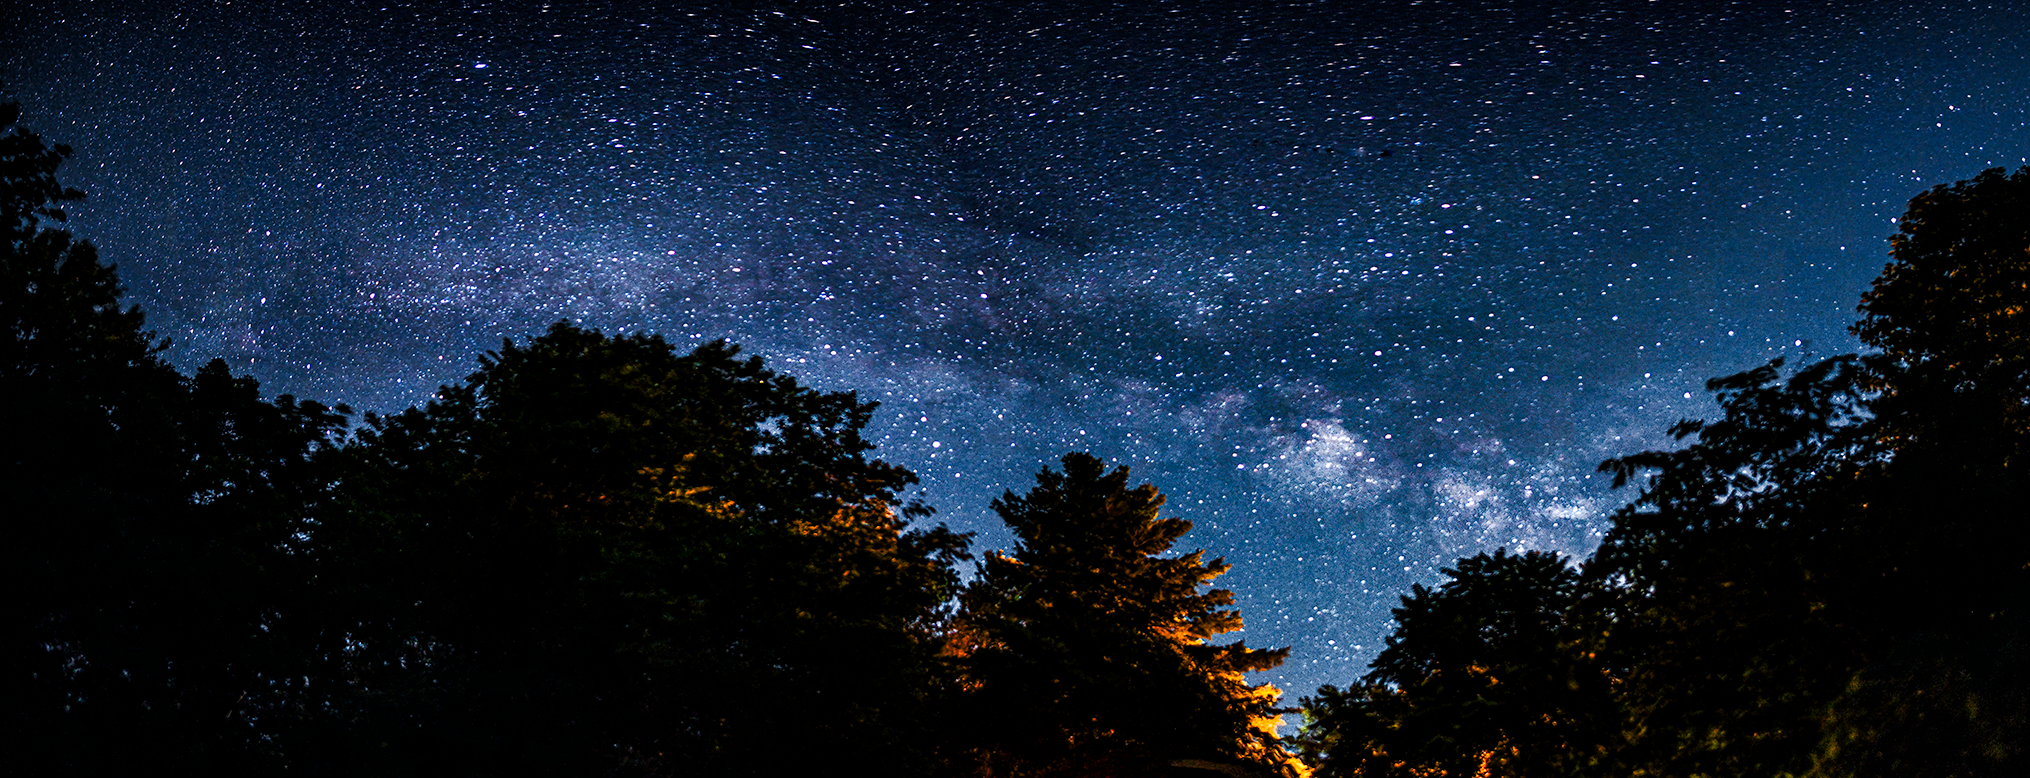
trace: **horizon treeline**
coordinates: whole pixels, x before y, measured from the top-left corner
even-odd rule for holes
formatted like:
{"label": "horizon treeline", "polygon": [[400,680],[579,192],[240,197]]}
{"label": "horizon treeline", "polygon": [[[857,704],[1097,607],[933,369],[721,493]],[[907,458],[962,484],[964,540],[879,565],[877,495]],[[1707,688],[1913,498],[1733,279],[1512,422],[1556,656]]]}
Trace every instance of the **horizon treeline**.
{"label": "horizon treeline", "polygon": [[[15,775],[201,770],[231,774],[383,775],[544,773],[582,775],[1297,776],[1998,776],[2030,773],[2024,608],[2030,587],[2030,167],[1932,189],[1914,199],[1854,331],[1873,351],[1794,367],[1779,361],[1710,382],[1724,417],[1674,425],[1682,450],[1633,453],[1601,467],[1640,490],[1587,560],[1504,549],[1458,561],[1435,588],[1413,587],[1369,675],[1303,698],[1304,730],[1279,738],[1279,691],[1244,675],[1280,665],[1289,652],[1216,641],[1242,624],[1231,593],[1209,586],[1229,565],[1176,549],[1191,523],[1162,516],[1163,495],[1092,455],[1074,452],[993,503],[1017,543],[982,555],[906,492],[916,476],[876,457],[862,433],[876,406],[848,392],[818,392],[719,341],[683,354],[654,334],[609,335],[564,323],[483,356],[475,372],[421,406],[382,416],[261,391],[217,359],[187,376],[171,366],[94,247],[59,228],[62,204],[84,196],[55,177],[69,151],[16,126],[0,137],[1,397],[16,415],[4,426],[7,562],[17,583],[6,628]],[[0,104],[0,129],[14,126],[19,106]]]}
{"label": "horizon treeline", "polygon": [[[611,336],[560,322],[532,341],[506,343],[424,405],[384,416],[261,392],[216,359],[188,376],[165,362],[138,309],[122,306],[115,270],[62,228],[62,204],[84,196],[55,177],[69,151],[17,126],[0,138],[0,320],[0,400],[15,412],[3,429],[6,563],[16,582],[6,626],[11,775],[138,772],[339,775],[546,774],[569,775],[1161,775],[1179,760],[1272,776],[1303,773],[1276,733],[1278,691],[1243,674],[1280,665],[1287,653],[1214,640],[1243,626],[1230,592],[1207,587],[1230,566],[1172,549],[1192,524],[1159,515],[1163,496],[1089,454],[1073,453],[992,505],[1015,533],[1014,549],[987,552],[963,583],[971,537],[930,521],[933,510],[903,495],[915,475],[876,458],[862,433],[876,405],[847,392],[818,392],[719,341],[682,355],[657,335]],[[0,104],[0,129],[13,126],[20,108]]]}

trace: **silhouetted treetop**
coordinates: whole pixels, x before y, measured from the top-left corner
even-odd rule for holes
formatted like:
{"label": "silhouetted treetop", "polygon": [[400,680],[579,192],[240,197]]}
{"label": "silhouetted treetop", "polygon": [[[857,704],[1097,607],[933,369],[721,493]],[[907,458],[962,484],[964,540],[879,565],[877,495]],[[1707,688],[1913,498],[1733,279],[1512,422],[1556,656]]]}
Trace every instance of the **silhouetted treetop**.
{"label": "silhouetted treetop", "polygon": [[2030,362],[2030,165],[2008,176],[2002,168],[1988,169],[1971,180],[1938,186],[1912,199],[1891,242],[1891,261],[1859,305],[1864,317],[1853,327],[1854,334],[1892,358],[1911,365],[1930,364],[1973,378],[2002,368],[2019,375]]}
{"label": "silhouetted treetop", "polygon": [[9,128],[0,137],[0,230],[5,230],[8,241],[20,241],[36,233],[41,218],[63,221],[66,216],[57,203],[83,199],[84,193],[80,190],[59,184],[54,173],[73,153],[71,148],[62,144],[51,146],[44,143],[39,135],[15,124],[21,115],[19,103],[0,103],[0,127]]}
{"label": "silhouetted treetop", "polygon": [[[186,378],[166,362],[137,308],[122,308],[117,272],[91,246],[55,226],[65,215],[55,204],[83,197],[54,175],[70,152],[18,127],[0,136],[0,386],[0,403],[12,416],[0,429],[0,527],[8,538],[0,558],[13,582],[2,634],[13,725],[9,768],[24,774],[119,774],[144,770],[255,771],[269,745],[251,724],[304,670],[290,659],[291,595],[309,581],[297,556],[308,501],[324,487],[306,458],[334,436],[344,417],[314,402],[265,401],[252,379],[233,377],[219,361]],[[18,119],[18,107],[0,105],[0,126]]]}
{"label": "silhouetted treetop", "polygon": [[1112,469],[1088,453],[1063,456],[1061,472],[1044,468],[1027,494],[1006,493],[992,505],[1018,537],[1012,553],[991,552],[965,594],[951,644],[977,720],[954,735],[955,750],[970,750],[983,762],[980,774],[1141,775],[1178,757],[1237,760],[1275,768],[1287,758],[1274,735],[1276,689],[1247,683],[1243,673],[1279,666],[1289,650],[1250,649],[1243,643],[1215,644],[1210,639],[1243,626],[1229,591],[1202,588],[1231,568],[1222,559],[1204,560],[1202,551],[1163,557],[1192,526],[1185,520],[1160,516],[1165,498],[1150,484],[1129,488],[1127,467]]}
{"label": "silhouetted treetop", "polygon": [[[910,525],[929,510],[896,504],[913,473],[867,456],[872,447],[860,434],[874,407],[849,393],[816,392],[717,341],[682,355],[657,335],[609,336],[561,322],[539,337],[489,353],[466,382],[443,388],[426,407],[377,417],[338,456],[344,483],[314,536],[344,562],[326,576],[347,593],[341,629],[363,645],[349,665],[367,681],[340,701],[378,714],[347,745],[389,765],[477,751],[493,772],[532,765],[567,773],[622,769],[647,775],[701,770],[724,775],[811,771],[825,759],[858,759],[904,773],[923,767],[927,746],[913,741],[935,668],[936,638],[956,589],[967,537],[943,528]],[[456,712],[419,720],[399,715],[404,705]],[[767,753],[767,741],[786,738],[800,744],[795,753]]]}
{"label": "silhouetted treetop", "polygon": [[1682,420],[1668,431],[1687,446],[1614,458],[1599,466],[1620,486],[1639,481],[1642,493],[1621,509],[1575,585],[1578,599],[1560,599],[1556,582],[1571,574],[1500,555],[1463,560],[1439,590],[1416,587],[1397,613],[1398,628],[1361,686],[1307,700],[1307,744],[1322,753],[1325,775],[1593,775],[2015,776],[2030,759],[2030,676],[2019,659],[2030,636],[2023,606],[2030,584],[2030,391],[2030,166],[2008,175],[2001,168],[1917,195],[1891,241],[1891,262],[1863,299],[1854,333],[1881,352],[1834,357],[1787,371],[1784,359],[1707,383],[1723,411],[1717,420]]}
{"label": "silhouetted treetop", "polygon": [[1589,763],[1612,737],[1617,718],[1596,624],[1581,607],[1585,586],[1578,571],[1558,554],[1533,551],[1517,555],[1501,549],[1460,560],[1436,590],[1417,585],[1394,612],[1397,627],[1359,685],[1345,690],[1328,685],[1304,700],[1308,724],[1303,741],[1324,776],[1561,776]]}

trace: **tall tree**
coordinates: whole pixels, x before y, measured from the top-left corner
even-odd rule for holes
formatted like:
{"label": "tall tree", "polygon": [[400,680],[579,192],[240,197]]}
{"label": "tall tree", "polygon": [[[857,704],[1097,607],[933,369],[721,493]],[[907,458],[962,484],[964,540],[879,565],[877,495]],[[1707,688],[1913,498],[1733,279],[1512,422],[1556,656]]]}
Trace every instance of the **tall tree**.
{"label": "tall tree", "polygon": [[[2030,450],[2030,245],[2030,166],[2010,176],[1999,169],[1918,195],[1891,242],[1892,262],[1864,299],[1855,333],[1880,352],[1831,358],[1788,373],[1781,361],[1708,383],[1724,413],[1718,421],[1681,421],[1670,432],[1692,442],[1676,450],[1641,453],[1603,463],[1619,485],[1640,479],[1642,493],[1613,517],[1613,526],[1584,568],[1586,586],[1597,587],[1599,651],[1622,719],[1599,759],[1578,774],[1623,775],[1999,776],[2021,774],[2030,762],[2030,678],[2018,660],[2030,638],[2022,606],[2030,590],[2030,524],[2022,520],[2030,489],[2023,465]],[[1395,677],[1369,678],[1398,683],[1363,698],[1327,689],[1325,712],[1361,711],[1370,742],[1405,743],[1388,752],[1441,753],[1444,731],[1384,726],[1414,719],[1373,713],[1443,707],[1454,688],[1427,689]],[[1437,641],[1464,652],[1480,640],[1465,630]],[[1366,759],[1355,772],[1381,775],[1404,766]],[[1499,631],[1499,616],[1467,615],[1468,624]]]}
{"label": "tall tree", "polygon": [[[1923,520],[1927,531],[1896,544],[1906,551],[1923,551],[1920,562],[1902,566],[1907,576],[1928,582],[1958,578],[1967,593],[1955,599],[1954,618],[1982,624],[2021,599],[2030,556],[2030,522],[2004,518],[2024,515],[2024,497],[2030,494],[2030,338],[2030,165],[2008,175],[1999,167],[1950,186],[1937,186],[1913,199],[1891,243],[1891,262],[1863,299],[1854,333],[1878,350],[1877,434],[1895,453],[1885,472],[1885,493],[1904,496],[1879,502],[1873,510],[1897,525]],[[1923,607],[1938,606],[1927,594]]]}
{"label": "tall tree", "polygon": [[1999,169],[1916,196],[1891,243],[1892,261],[1864,299],[1855,332],[1880,352],[1827,360],[1783,379],[1776,364],[1711,383],[1726,415],[1715,423],[1685,422],[1673,431],[1699,440],[1680,451],[1643,453],[1604,464],[1621,480],[1653,470],[1636,502],[1619,513],[1590,570],[1604,579],[1620,579],[1629,595],[1616,650],[1635,660],[1624,687],[1631,739],[1620,752],[1624,769],[1687,773],[1814,772],[1827,776],[1885,771],[1947,775],[2008,774],[2001,766],[2023,758],[2021,749],[1997,746],[2024,732],[2024,675],[1990,659],[2024,643],[2020,604],[2030,585],[2023,506],[2030,493],[2023,469],[2030,390],[2023,309],[2030,304],[2030,167],[2008,177]]}
{"label": "tall tree", "polygon": [[[2010,177],[1998,169],[1915,197],[1890,247],[1893,261],[1864,298],[1855,332],[1881,352],[1822,361],[1784,380],[1778,363],[1711,383],[1726,415],[1716,423],[1684,422],[1672,432],[1699,440],[1681,451],[1644,453],[1605,463],[1619,481],[1652,470],[1638,499],[1620,513],[1589,569],[1604,580],[1619,580],[1628,594],[1615,649],[1632,660],[1624,688],[1631,737],[1619,753],[1624,770],[1714,774],[1818,771],[1825,775],[1923,769],[1939,775],[1981,774],[2022,755],[1994,733],[2022,732],[2023,676],[1986,660],[2023,640],[2020,606],[2030,581],[2022,507],[2030,491],[2021,467],[2030,397],[2022,311],[2030,302],[2030,167]],[[1987,711],[1950,724],[1940,710]]]}
{"label": "tall tree", "polygon": [[1800,770],[1819,734],[1818,711],[1838,694],[1867,648],[1854,610],[1867,604],[1847,595],[1873,565],[1870,519],[1863,509],[1884,456],[1872,432],[1870,369],[1865,359],[1842,357],[1822,361],[1786,377],[1780,360],[1749,372],[1709,382],[1725,414],[1715,422],[1680,422],[1671,433],[1697,441],[1675,452],[1646,452],[1602,464],[1620,483],[1651,470],[1641,494],[1620,512],[1586,570],[1595,581],[1614,586],[1620,595],[1608,649],[1625,668],[1619,693],[1630,718],[1609,770],[1679,774],[1773,774]]}
{"label": "tall tree", "polygon": [[[82,192],[57,184],[55,171],[72,152],[65,146],[48,147],[36,134],[14,126],[0,139],[0,226],[7,240],[0,247],[0,313],[9,331],[0,344],[0,401],[15,412],[0,432],[7,465],[0,469],[0,488],[8,496],[6,562],[19,587],[9,600],[8,665],[27,700],[9,708],[26,743],[48,762],[88,764],[119,718],[138,714],[133,699],[148,697],[159,662],[127,654],[141,648],[131,634],[138,616],[132,595],[149,582],[135,558],[148,553],[147,528],[179,499],[173,418],[161,412],[174,405],[178,376],[156,356],[159,348],[142,327],[139,310],[121,308],[115,270],[99,262],[94,247],[44,223],[65,220],[59,203],[82,199]],[[19,116],[19,105],[0,105],[0,126],[12,126]]]}
{"label": "tall tree", "polygon": [[1177,759],[1245,761],[1280,770],[1287,758],[1274,733],[1279,692],[1266,685],[1249,685],[1243,674],[1279,666],[1289,650],[1250,649],[1241,641],[1218,645],[1210,639],[1243,626],[1229,591],[1202,588],[1231,568],[1220,558],[1205,562],[1200,551],[1162,557],[1193,525],[1182,519],[1159,517],[1164,498],[1152,485],[1129,488],[1127,467],[1108,471],[1101,459],[1075,452],[1062,458],[1062,473],[1045,468],[1026,496],[1007,493],[992,505],[1018,538],[1013,553],[990,553],[967,591],[952,642],[966,688],[969,734],[956,737],[961,762],[994,775],[1146,775]]}
{"label": "tall tree", "polygon": [[1825,716],[1821,746],[1814,756],[1813,775],[2003,776],[2030,772],[2030,677],[2020,660],[2030,648],[2030,521],[2030,384],[2030,165],[2012,173],[1996,167],[1952,186],[1938,186],[1915,197],[1891,240],[1891,261],[1862,303],[1854,333],[1879,350],[1875,435],[1893,453],[1866,490],[1867,568],[1851,578],[1854,597],[1864,600],[1870,653]]}
{"label": "tall tree", "polygon": [[[7,659],[21,763],[63,772],[204,764],[214,771],[257,767],[263,760],[251,713],[276,693],[275,679],[297,677],[287,649],[272,636],[279,610],[267,595],[290,581],[286,541],[300,531],[303,502],[315,488],[305,457],[342,419],[317,403],[265,402],[251,380],[231,378],[220,362],[187,379],[158,356],[164,345],[144,330],[141,311],[122,306],[116,269],[100,262],[94,246],[50,225],[64,221],[60,205],[83,195],[57,182],[56,171],[71,152],[16,126],[0,137],[0,279],[0,402],[16,413],[0,430],[0,493],[7,494],[5,563],[17,584],[7,610]],[[0,105],[0,127],[18,120],[18,105]]]}
{"label": "tall tree", "polygon": [[853,762],[905,773],[919,768],[921,702],[930,693],[937,631],[958,582],[950,564],[964,553],[965,538],[942,528],[910,527],[929,510],[900,502],[913,474],[865,455],[872,447],[860,434],[874,407],[851,394],[814,392],[717,342],[682,356],[658,336],[611,337],[561,323],[525,346],[508,343],[464,383],[443,388],[429,405],[389,417],[371,416],[355,442],[336,455],[343,485],[315,535],[336,601],[331,675],[352,679],[333,704],[351,733],[325,744],[327,760],[364,759],[375,769],[610,770],[639,774],[796,772],[823,763]]}

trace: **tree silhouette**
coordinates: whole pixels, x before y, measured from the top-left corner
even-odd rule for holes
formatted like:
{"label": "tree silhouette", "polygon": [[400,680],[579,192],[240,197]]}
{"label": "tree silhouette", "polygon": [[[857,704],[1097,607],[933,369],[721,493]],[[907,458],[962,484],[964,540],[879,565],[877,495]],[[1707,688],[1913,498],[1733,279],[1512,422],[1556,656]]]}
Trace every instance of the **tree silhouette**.
{"label": "tree silhouette", "polygon": [[2024,521],[2030,488],[2030,318],[2030,166],[2009,174],[1998,168],[1950,186],[1938,186],[1914,198],[1891,241],[1891,262],[1863,301],[1854,333],[1878,349],[1874,436],[1893,453],[1868,485],[1858,557],[1872,563],[1849,578],[1872,649],[1825,715],[1821,743],[1813,764],[1814,775],[2002,776],[2030,772],[2030,675],[2020,661],[2030,643],[2030,622],[2023,607],[2030,589],[2030,524]]}
{"label": "tree silhouette", "polygon": [[[1584,775],[2012,775],[2024,772],[2030,732],[2030,687],[2020,662],[2027,635],[2022,605],[2030,584],[2024,455],[2030,452],[2030,327],[2030,167],[2008,176],[2000,169],[1917,196],[1891,245],[1892,262],[1864,299],[1855,333],[1880,352],[1836,357],[1788,373],[1782,360],[1708,383],[1724,413],[1718,421],[1681,421],[1670,432],[1690,444],[1676,450],[1643,452],[1603,463],[1618,485],[1640,480],[1642,493],[1613,517],[1613,526],[1584,568],[1575,642],[1525,661],[1531,678],[1556,677],[1586,645],[1590,666],[1607,672],[1618,725],[1593,727],[1601,747],[1584,763],[1530,760],[1478,765],[1462,753],[1502,754],[1486,743],[1512,743],[1510,730],[1495,725],[1503,683],[1468,689],[1386,651],[1363,687],[1344,692],[1329,687],[1312,703],[1311,743],[1325,750],[1327,771],[1360,775],[1560,772]],[[1417,645],[1415,656],[1472,656],[1506,627],[1502,610],[1460,607],[1443,588],[1408,599],[1391,653]],[[1456,629],[1430,627],[1437,612],[1458,614]],[[1494,663],[1458,659],[1450,667],[1492,668]]]}
{"label": "tree silhouette", "polygon": [[1619,694],[1629,716],[1626,742],[1616,749],[1614,769],[1679,774],[1761,774],[1797,770],[1818,736],[1817,711],[1841,691],[1866,645],[1855,629],[1858,603],[1842,594],[1873,561],[1863,556],[1871,531],[1862,506],[1885,454],[1872,434],[1868,363],[1853,356],[1823,360],[1785,378],[1781,359],[1746,373],[1710,381],[1724,413],[1720,421],[1683,421],[1670,431],[1697,441],[1676,452],[1645,452],[1602,464],[1621,484],[1644,470],[1654,470],[1637,499],[1620,511],[1586,569],[1593,580],[1614,584],[1620,595],[1607,649],[1625,665]]}
{"label": "tree silhouette", "polygon": [[1898,566],[1922,599],[1903,608],[1935,609],[1941,604],[1921,582],[1957,579],[1964,591],[1950,600],[1953,617],[1970,625],[1988,623],[2019,603],[2029,579],[2030,523],[2006,518],[2025,515],[2024,499],[2030,489],[2030,337],[2030,179],[2030,165],[2006,176],[1999,167],[1952,186],[1938,186],[1914,198],[1891,243],[1891,262],[1863,301],[1854,333],[1879,349],[1875,433],[1894,452],[1872,511],[1883,516],[1877,524],[1924,522],[1927,530],[1916,537],[1889,541],[1921,558]]}
{"label": "tree silhouette", "polygon": [[2003,168],[1988,169],[1971,180],[1938,186],[1913,198],[1891,241],[1891,261],[1861,302],[1862,319],[1852,327],[1855,334],[1907,371],[1943,373],[1949,389],[1968,390],[1979,384],[1990,390],[2022,396],[2030,370],[2030,313],[2023,308],[2030,282],[2030,165],[2008,175]]}
{"label": "tree silhouette", "polygon": [[1517,776],[1564,775],[1596,758],[1613,739],[1619,721],[1597,632],[1598,620],[1588,616],[1580,573],[1564,557],[1540,551],[1510,556],[1504,549],[1462,560],[1444,573],[1450,579],[1434,590],[1417,585],[1394,612],[1397,626],[1360,685],[1343,691],[1328,685],[1306,701],[1306,749],[1319,764],[1321,776]]}
{"label": "tree silhouette", "polygon": [[[381,766],[433,764],[445,769],[751,773],[788,771],[843,760],[922,770],[919,702],[931,689],[936,633],[958,582],[949,565],[963,554],[965,538],[942,528],[910,529],[908,518],[929,513],[897,496],[915,476],[864,454],[872,447],[859,436],[874,406],[846,393],[816,393],[717,342],[683,356],[654,336],[609,337],[561,323],[524,347],[508,343],[464,383],[443,388],[428,406],[388,417],[372,416],[356,441],[337,454],[344,487],[315,536],[333,562],[327,577],[340,592],[330,674],[357,679],[334,707],[355,712],[352,734],[323,746],[329,754],[366,753]],[[793,753],[769,748],[775,741],[799,744]]]}
{"label": "tree silhouette", "polygon": [[1229,591],[1200,589],[1231,568],[1223,560],[1202,561],[1202,552],[1162,557],[1192,526],[1187,520],[1158,517],[1164,498],[1150,485],[1129,489],[1127,467],[1108,472],[1103,461],[1086,454],[1066,454],[1061,473],[1045,468],[1027,495],[1006,494],[992,505],[1018,537],[1013,553],[990,552],[966,593],[952,643],[967,691],[968,731],[954,736],[958,751],[970,750],[972,768],[995,775],[1138,775],[1183,758],[1252,762],[1275,768],[1285,759],[1273,731],[1277,690],[1265,685],[1249,685],[1242,674],[1278,666],[1288,650],[1249,649],[1243,642],[1213,644],[1210,639],[1243,626]]}
{"label": "tree silhouette", "polygon": [[[2030,590],[2020,515],[2029,490],[2021,468],[2026,394],[2016,315],[2030,300],[2030,168],[2008,178],[1999,170],[1917,196],[1891,244],[1893,261],[1863,300],[1857,333],[1882,352],[1826,360],[1782,379],[1780,362],[1711,383],[1725,414],[1718,423],[1682,422],[1672,433],[1699,441],[1680,451],[1643,453],[1603,464],[1621,483],[1640,471],[1654,470],[1637,500],[1619,514],[1588,570],[1627,592],[1612,650],[1631,659],[1623,687],[1630,737],[1617,753],[1622,771],[1727,774],[1850,770],[1908,772],[1922,762],[1938,775],[1979,774],[2020,755],[2021,750],[1993,747],[1996,732],[2023,732],[2023,676],[1987,661],[1986,653],[2021,645],[2020,593]],[[1941,707],[1988,712],[1949,726],[1920,714],[1955,689],[1984,692]],[[1867,762],[1863,753],[1911,757]]]}
{"label": "tree silhouette", "polygon": [[[140,310],[122,306],[116,269],[100,262],[93,246],[49,225],[66,217],[57,205],[83,196],[57,182],[55,172],[70,152],[16,126],[0,137],[0,274],[0,402],[15,412],[0,430],[0,493],[7,494],[5,562],[16,582],[5,631],[19,765],[30,771],[85,772],[204,765],[213,772],[255,768],[264,762],[253,716],[278,693],[277,679],[300,676],[280,635],[276,594],[294,583],[285,543],[301,529],[302,505],[317,488],[305,458],[343,419],[317,403],[265,402],[251,380],[231,377],[220,362],[187,379],[158,356],[164,345],[144,330]],[[14,124],[20,108],[0,104],[0,127]]]}
{"label": "tree silhouette", "polygon": [[[9,667],[26,699],[16,709],[25,742],[51,765],[90,765],[123,721],[140,718],[141,701],[160,689],[161,662],[135,634],[148,607],[130,596],[153,576],[139,560],[159,554],[150,530],[179,500],[174,419],[162,411],[173,406],[179,377],[155,355],[160,349],[143,330],[140,311],[121,307],[115,270],[99,262],[94,247],[44,223],[64,221],[58,203],[82,198],[82,193],[56,184],[55,172],[71,150],[47,146],[33,133],[15,126],[0,138],[0,228],[7,231],[0,257],[0,311],[9,333],[0,344],[0,401],[15,412],[0,432],[8,460],[0,484],[8,496],[6,565],[20,583],[9,609]],[[14,124],[20,108],[0,105],[0,126]]]}
{"label": "tree silhouette", "polygon": [[20,115],[19,103],[0,103],[0,126],[8,129],[0,137],[0,230],[5,230],[8,244],[20,244],[47,232],[50,240],[64,242],[69,235],[59,230],[43,230],[40,223],[45,218],[61,223],[66,217],[59,204],[83,199],[85,193],[75,188],[62,185],[56,178],[56,171],[74,152],[64,144],[49,146],[37,134],[17,125]]}

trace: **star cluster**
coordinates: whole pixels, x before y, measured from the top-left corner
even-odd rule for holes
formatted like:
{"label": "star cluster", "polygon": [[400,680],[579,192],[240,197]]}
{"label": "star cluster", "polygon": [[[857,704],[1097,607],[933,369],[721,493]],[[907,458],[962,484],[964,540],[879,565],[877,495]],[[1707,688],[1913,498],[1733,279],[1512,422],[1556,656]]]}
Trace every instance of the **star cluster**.
{"label": "star cluster", "polygon": [[1228,558],[1251,644],[1296,646],[1274,679],[1293,693],[1354,679],[1379,649],[1396,596],[1458,557],[1502,545],[1586,554],[1622,499],[1591,473],[1599,459],[1664,444],[1669,422],[1710,411],[1700,383],[1776,356],[1853,350],[1844,330],[1906,199],[1927,186],[2030,160],[2030,13],[2018,4],[1796,3],[1391,3],[840,3],[616,5],[284,3],[29,3],[6,34],[4,83],[32,128],[79,149],[66,179],[91,193],[70,226],[99,245],[185,367],[221,355],[274,391],[394,411],[465,375],[481,352],[565,318],[610,331],[652,330],[683,344],[725,337],[807,382],[880,400],[880,454],[921,474],[924,497],[988,548],[1007,542],[986,504],[1071,449],[1132,466],[1198,527],[1185,541]]}

